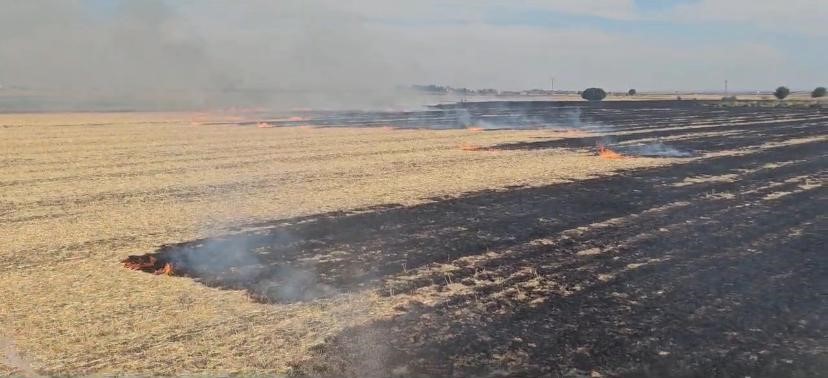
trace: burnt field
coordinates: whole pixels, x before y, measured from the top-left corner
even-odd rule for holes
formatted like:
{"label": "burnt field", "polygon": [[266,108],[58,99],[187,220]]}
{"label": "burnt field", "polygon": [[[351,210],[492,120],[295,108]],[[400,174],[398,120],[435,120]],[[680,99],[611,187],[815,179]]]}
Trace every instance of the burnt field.
{"label": "burnt field", "polygon": [[[556,187],[484,194],[403,211],[387,211],[378,223],[409,237],[386,239],[362,229],[360,234],[378,239],[342,239],[368,250],[401,251],[378,259],[367,256],[354,266],[378,267],[389,295],[425,285],[438,293],[453,284],[464,285],[459,294],[432,308],[415,301],[401,306],[402,316],[349,330],[321,351],[321,361],[313,364],[332,373],[375,357],[372,353],[381,353],[381,363],[428,375],[474,375],[501,372],[518,375],[575,374],[578,370],[626,375],[817,376],[827,368],[825,351],[828,268],[825,253],[825,187],[808,187],[808,182],[824,181],[825,145],[813,144],[737,158],[719,158],[709,161]],[[739,175],[737,181],[681,185],[689,177]],[[435,268],[424,275],[400,273],[401,264],[418,265],[429,260]],[[797,161],[781,169],[763,168],[778,161]],[[340,220],[346,227],[361,223],[360,216]],[[349,263],[332,270],[347,271]]]}
{"label": "burnt field", "polygon": [[[307,355],[289,363],[291,372],[310,375],[489,376],[818,376],[828,370],[828,261],[825,253],[828,158],[828,116],[822,108],[721,108],[698,102],[651,102],[574,105],[539,103],[467,103],[420,113],[308,113],[300,123],[320,127],[351,126],[488,130],[521,129],[583,132],[569,137],[532,136],[519,141],[496,141],[474,149],[468,154],[569,152],[594,154],[596,144],[610,147],[628,161],[652,157],[677,159],[668,163],[623,168],[612,175],[600,175],[558,183],[507,186],[429,198],[417,204],[387,203],[242,224],[220,236],[166,244],[151,253],[125,260],[131,268],[189,278],[209,287],[242,291],[251,301],[269,306],[309,306],[356,293],[374,293],[394,311],[343,328],[308,347]],[[301,121],[270,121],[268,125],[290,127]]]}

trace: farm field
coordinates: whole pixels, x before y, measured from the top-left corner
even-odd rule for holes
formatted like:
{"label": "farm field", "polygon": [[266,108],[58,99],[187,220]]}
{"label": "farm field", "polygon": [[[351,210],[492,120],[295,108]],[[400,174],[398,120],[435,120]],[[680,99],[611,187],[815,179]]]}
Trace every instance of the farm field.
{"label": "farm field", "polygon": [[[825,255],[828,157],[828,114],[824,108],[721,107],[689,101],[627,101],[592,104],[497,102],[454,104],[418,112],[300,112],[276,115],[239,113],[74,113],[0,114],[0,350],[0,374],[91,374],[282,373],[337,376],[600,375],[716,372],[727,376],[809,376],[828,369],[828,259]],[[142,270],[127,270],[121,262],[130,256],[144,264]],[[601,145],[622,156],[599,154]]]}

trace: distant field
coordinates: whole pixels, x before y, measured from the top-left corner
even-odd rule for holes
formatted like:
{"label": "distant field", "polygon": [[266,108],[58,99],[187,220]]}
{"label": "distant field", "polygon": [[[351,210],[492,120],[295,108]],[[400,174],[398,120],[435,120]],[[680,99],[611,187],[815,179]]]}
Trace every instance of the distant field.
{"label": "distant field", "polygon": [[[526,130],[483,130],[476,117],[495,113],[483,105],[469,105],[472,122],[462,128],[441,130],[397,129],[393,117],[370,127],[320,127],[315,114],[276,119],[242,114],[199,113],[52,113],[0,115],[0,348],[16,358],[0,359],[0,373],[38,372],[43,374],[130,373],[148,374],[289,372],[360,376],[367,371],[388,373],[469,374],[498,370],[542,375],[574,369],[613,372],[635,371],[619,353],[627,353],[655,368],[717,366],[750,373],[750,354],[762,343],[767,351],[754,366],[760,370],[787,358],[804,371],[825,363],[826,298],[801,290],[808,285],[826,287],[825,257],[814,247],[823,243],[828,114],[824,109],[623,107],[578,109],[576,123]],[[130,255],[153,253],[169,243],[189,251],[188,259],[225,250],[202,251],[204,242],[190,241],[219,236],[230,244],[218,244],[235,253],[256,254],[256,281],[237,279],[249,267],[234,260],[208,272],[183,265],[171,277],[127,270],[118,262]],[[811,327],[769,343],[764,334],[743,334],[743,328],[765,328],[775,312],[753,302],[758,297],[774,299],[776,289],[786,295],[791,328],[804,321]],[[647,146],[667,146],[693,154],[670,157],[635,156]],[[321,294],[286,298],[278,287],[312,285]],[[626,155],[622,160],[596,157],[596,144],[607,144]],[[706,322],[736,325],[703,333],[681,332]],[[679,340],[691,340],[711,350],[715,341],[722,352],[698,353]],[[279,274],[287,267],[304,275],[287,280]],[[544,109],[519,110],[543,121]],[[568,332],[589,329],[581,341]],[[723,313],[743,316],[743,325]],[[659,337],[642,343],[648,331]],[[774,253],[802,254],[788,259]],[[757,285],[741,285],[739,276]],[[291,247],[276,245],[289,238]]]}
{"label": "distant field", "polygon": [[[268,108],[275,105],[285,109],[306,108],[310,105],[297,101],[292,94],[274,93],[267,94],[238,92],[228,93],[204,93],[197,96],[193,93],[187,92],[164,91],[157,93],[147,94],[142,98],[102,96],[92,93],[80,96],[72,92],[47,92],[9,88],[0,88],[0,113],[14,113],[62,110],[67,111],[80,110],[86,112],[90,111],[109,112],[158,110],[175,111],[204,108],[210,108],[210,98],[223,108],[235,103],[237,107]],[[373,109],[408,109],[425,104],[441,104],[465,101],[585,101],[576,93],[560,93],[553,95],[472,95],[466,96],[454,94],[441,95],[415,92],[396,92],[382,95],[362,104]],[[624,92],[609,92],[604,101],[659,101],[680,99],[684,100],[719,101],[726,95],[722,93],[670,92],[640,92],[634,96],[629,96]],[[317,104],[321,107],[344,107],[348,109],[360,106],[359,93],[345,95],[350,98],[346,101],[341,99],[342,94],[318,94],[322,98],[327,98],[332,101]],[[793,92],[785,99],[785,103],[796,105],[818,103],[824,106],[828,103],[828,97],[814,99],[810,97],[810,92]],[[755,93],[735,92],[727,95],[735,96],[741,101],[758,101],[770,104],[779,102],[769,93]],[[207,98],[199,102],[187,101],[191,98],[203,96]],[[376,94],[366,93],[367,97],[377,97]],[[258,103],[252,99],[261,97]]]}

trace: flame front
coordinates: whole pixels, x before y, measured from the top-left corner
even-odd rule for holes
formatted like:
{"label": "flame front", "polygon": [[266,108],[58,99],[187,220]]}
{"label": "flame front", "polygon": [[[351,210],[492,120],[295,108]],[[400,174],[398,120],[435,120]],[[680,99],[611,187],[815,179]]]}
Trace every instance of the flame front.
{"label": "flame front", "polygon": [[602,144],[598,144],[598,156],[604,159],[622,159],[625,157],[624,156],[608,148]]}
{"label": "flame front", "polygon": [[155,272],[155,274],[160,275],[166,275],[170,276],[175,275],[175,272],[172,264],[168,262],[167,262],[162,269]]}

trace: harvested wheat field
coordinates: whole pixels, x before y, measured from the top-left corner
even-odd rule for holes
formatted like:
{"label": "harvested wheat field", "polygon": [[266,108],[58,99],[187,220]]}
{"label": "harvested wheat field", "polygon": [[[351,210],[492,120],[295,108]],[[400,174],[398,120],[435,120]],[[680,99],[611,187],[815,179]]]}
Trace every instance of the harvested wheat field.
{"label": "harvested wheat field", "polygon": [[723,108],[696,102],[628,101],[602,104],[508,103],[466,103],[417,112],[341,113],[307,112],[284,115],[204,113],[146,113],[0,114],[0,322],[1,374],[98,374],[279,373],[316,376],[657,375],[664,373],[739,375],[808,375],[828,369],[828,261],[824,255],[828,116],[823,108]]}

